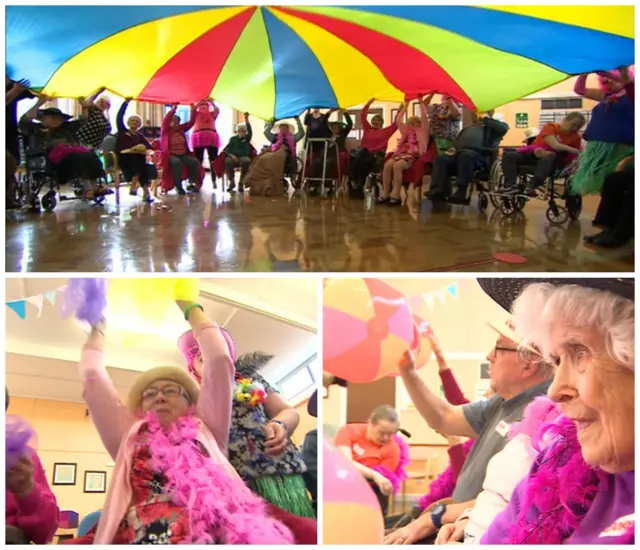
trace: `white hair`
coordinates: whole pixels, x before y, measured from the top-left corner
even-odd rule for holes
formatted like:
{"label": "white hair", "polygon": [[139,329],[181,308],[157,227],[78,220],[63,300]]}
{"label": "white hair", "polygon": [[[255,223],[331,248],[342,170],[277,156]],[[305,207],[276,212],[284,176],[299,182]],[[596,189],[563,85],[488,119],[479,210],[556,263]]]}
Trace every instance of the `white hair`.
{"label": "white hair", "polygon": [[132,114],[127,118],[127,122],[134,118],[139,120],[142,125],[142,121],[143,123],[141,116],[137,114]]}
{"label": "white hair", "polygon": [[236,134],[240,130],[242,129],[247,130],[247,127],[245,123],[240,123],[235,126]]}
{"label": "white hair", "polygon": [[604,341],[606,351],[610,358],[634,371],[634,302],[610,292],[574,285],[566,285],[558,286],[547,283],[535,283],[528,286],[515,301],[512,308],[517,330],[524,336],[525,340],[540,347],[545,357],[549,359],[550,352],[549,348],[552,325],[559,323],[564,323],[571,327],[596,331]]}

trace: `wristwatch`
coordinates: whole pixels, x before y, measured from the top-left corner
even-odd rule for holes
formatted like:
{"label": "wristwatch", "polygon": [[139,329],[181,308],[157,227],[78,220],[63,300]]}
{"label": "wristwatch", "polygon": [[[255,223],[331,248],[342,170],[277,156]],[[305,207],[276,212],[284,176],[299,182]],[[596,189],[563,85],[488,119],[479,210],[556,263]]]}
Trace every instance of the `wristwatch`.
{"label": "wristwatch", "polygon": [[435,528],[440,529],[442,526],[442,518],[446,512],[447,506],[443,504],[437,504],[431,509],[430,514],[431,519],[433,524]]}

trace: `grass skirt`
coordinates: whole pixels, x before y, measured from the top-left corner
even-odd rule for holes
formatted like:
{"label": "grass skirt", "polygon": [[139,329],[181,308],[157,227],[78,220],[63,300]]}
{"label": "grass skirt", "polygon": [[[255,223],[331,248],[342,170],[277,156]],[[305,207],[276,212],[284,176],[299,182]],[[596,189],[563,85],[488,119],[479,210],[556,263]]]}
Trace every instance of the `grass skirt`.
{"label": "grass skirt", "polygon": [[605,178],[616,170],[618,163],[627,157],[633,154],[635,148],[631,145],[610,143],[595,141],[589,141],[583,154],[580,156],[578,169],[572,179],[571,186],[573,192],[582,195],[597,194],[601,193]]}
{"label": "grass skirt", "polygon": [[249,481],[249,487],[268,502],[288,512],[301,517],[315,518],[314,511],[302,474],[291,474],[293,475],[275,476],[266,476]]}

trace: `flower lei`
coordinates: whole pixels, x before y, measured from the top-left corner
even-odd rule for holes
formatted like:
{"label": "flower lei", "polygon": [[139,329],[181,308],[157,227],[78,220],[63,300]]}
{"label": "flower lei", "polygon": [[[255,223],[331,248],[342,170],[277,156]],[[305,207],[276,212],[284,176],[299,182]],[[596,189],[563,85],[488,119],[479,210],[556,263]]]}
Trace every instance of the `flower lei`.
{"label": "flower lei", "polygon": [[236,385],[233,392],[234,399],[241,403],[253,408],[257,407],[265,402],[267,395],[262,384],[250,378],[239,375],[236,378]]}
{"label": "flower lei", "polygon": [[419,152],[417,136],[415,131],[410,130],[399,139],[398,142],[397,149],[395,154],[398,156],[407,155],[414,156]]}

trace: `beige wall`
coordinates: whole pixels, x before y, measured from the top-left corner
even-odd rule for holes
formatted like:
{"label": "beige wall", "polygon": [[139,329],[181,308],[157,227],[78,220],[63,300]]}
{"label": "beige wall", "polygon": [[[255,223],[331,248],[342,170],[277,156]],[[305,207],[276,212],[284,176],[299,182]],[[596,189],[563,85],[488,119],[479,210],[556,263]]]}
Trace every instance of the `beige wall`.
{"label": "beige wall", "polygon": [[307,409],[308,400],[305,401],[297,405],[294,409],[299,413],[300,419],[298,427],[290,438],[299,446],[301,447],[308,432],[317,428],[317,419],[308,414]]}
{"label": "beige wall", "polygon": [[[37,433],[37,451],[46,473],[47,479],[55,495],[61,510],[72,510],[78,512],[81,518],[90,513],[102,508],[105,495],[97,493],[84,493],[84,471],[107,471],[107,488],[114,468],[108,466],[112,459],[105,451],[91,420],[85,416],[86,407],[82,404],[35,399],[12,397],[8,413],[22,416],[31,423]],[[53,468],[54,463],[77,463],[76,482],[75,486],[52,486]]]}

